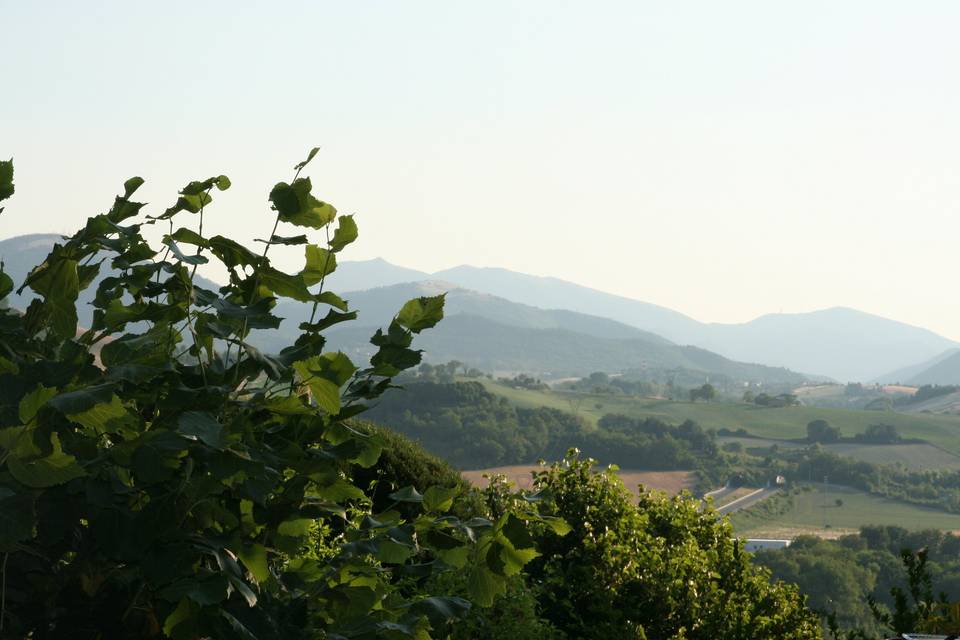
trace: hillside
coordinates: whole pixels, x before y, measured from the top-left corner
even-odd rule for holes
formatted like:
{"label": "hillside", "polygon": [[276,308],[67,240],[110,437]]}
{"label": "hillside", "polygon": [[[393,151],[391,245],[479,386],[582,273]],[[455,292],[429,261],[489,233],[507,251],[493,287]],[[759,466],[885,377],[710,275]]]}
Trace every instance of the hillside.
{"label": "hillside", "polygon": [[[785,367],[798,372],[829,377],[841,382],[873,380],[889,372],[927,360],[958,346],[954,342],[925,329],[848,308],[835,308],[803,313],[766,315],[749,322],[737,324],[703,323],[681,313],[657,305],[612,294],[555,278],[534,276],[497,268],[480,268],[465,265],[430,274],[414,271],[415,280],[434,279],[446,281],[465,288],[548,309],[564,309],[607,318],[662,336],[676,343],[695,345],[735,360]],[[383,261],[362,263],[344,263],[341,267],[345,281],[370,288],[394,283],[398,268]]]}
{"label": "hillside", "polygon": [[907,380],[907,384],[916,385],[934,384],[939,385],[955,385],[960,384],[960,350],[954,350],[952,353],[934,363],[930,366],[917,373]]}

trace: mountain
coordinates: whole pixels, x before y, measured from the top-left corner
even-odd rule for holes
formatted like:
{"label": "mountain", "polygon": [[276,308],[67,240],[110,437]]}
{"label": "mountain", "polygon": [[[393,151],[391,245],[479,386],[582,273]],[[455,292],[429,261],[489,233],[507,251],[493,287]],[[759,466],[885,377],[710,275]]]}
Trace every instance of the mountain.
{"label": "mountain", "polygon": [[960,349],[954,349],[936,358],[918,371],[914,371],[913,375],[903,380],[904,384],[917,386],[928,385],[960,385]]}
{"label": "mountain", "polygon": [[[779,368],[736,362],[697,347],[679,346],[655,334],[612,320],[566,310],[547,310],[435,281],[402,284],[343,294],[358,315],[356,322],[331,329],[328,335],[329,347],[342,349],[361,360],[373,354],[369,339],[376,328],[386,326],[402,304],[410,298],[446,292],[445,319],[435,328],[418,336],[415,346],[425,350],[427,358],[434,362],[458,360],[485,370],[503,372],[523,372],[555,377],[587,374],[594,371],[614,372],[636,370],[679,375],[678,380],[690,384],[719,379],[730,381],[761,381],[768,384],[794,384],[806,381],[804,376]],[[277,306],[275,313],[284,319],[278,332],[261,332],[252,339],[265,350],[275,350],[289,339],[288,333],[309,317],[309,308],[298,303],[284,302]]]}
{"label": "mountain", "polygon": [[327,283],[330,290],[339,291],[357,291],[403,283],[432,279],[431,274],[424,272],[395,265],[379,258],[362,261],[348,261],[339,264],[337,270],[328,277]]}
{"label": "mountain", "polygon": [[[43,262],[55,243],[63,243],[63,237],[56,234],[30,234],[0,241],[0,260],[4,265],[4,271],[13,279],[15,290],[11,295],[10,302],[13,307],[24,309],[35,296],[31,290],[25,289],[22,295],[16,295],[16,290],[23,282],[32,269]],[[101,275],[86,289],[80,293],[77,304],[79,325],[88,327],[92,321],[93,308],[91,304],[100,280],[106,276],[109,270],[106,264],[101,270]],[[217,284],[197,274],[195,281],[201,287],[215,291],[219,288]]]}
{"label": "mountain", "polygon": [[834,308],[806,313],[766,315],[749,322],[738,324],[704,323],[664,307],[607,293],[558,279],[532,276],[503,269],[462,266],[435,273],[432,277],[510,300],[546,308],[565,309],[606,317],[662,336],[676,343],[695,345],[735,360],[759,363],[827,377],[846,382],[871,380],[881,374],[928,359],[960,345],[928,330],[848,308]]}
{"label": "mountain", "polygon": [[736,359],[785,366],[793,370],[826,375],[841,382],[871,380],[880,373],[932,357],[957,344],[930,331],[849,308],[833,308],[806,313],[766,315],[744,324],[708,324],[702,337],[694,343]]}
{"label": "mountain", "polygon": [[951,348],[940,353],[934,357],[884,374],[870,381],[871,383],[888,384],[894,384],[898,383],[907,384],[913,384],[907,381],[909,381],[953,355],[960,352],[960,348]]}

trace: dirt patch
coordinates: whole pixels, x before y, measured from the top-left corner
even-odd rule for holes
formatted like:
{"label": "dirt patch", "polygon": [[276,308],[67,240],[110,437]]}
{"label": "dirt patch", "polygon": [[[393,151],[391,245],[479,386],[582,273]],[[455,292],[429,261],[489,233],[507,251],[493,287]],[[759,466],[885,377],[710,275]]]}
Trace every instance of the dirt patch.
{"label": "dirt patch", "polygon": [[[693,471],[651,471],[619,470],[617,474],[628,488],[634,495],[638,495],[638,486],[642,485],[648,489],[654,489],[662,491],[670,495],[675,495],[684,489],[692,491],[695,483],[695,477]],[[488,481],[483,475],[491,476],[498,474],[502,474],[519,488],[524,489],[532,489],[532,479],[531,472],[542,468],[536,465],[515,465],[487,469],[467,471],[462,472],[463,477],[476,487],[487,487]]]}

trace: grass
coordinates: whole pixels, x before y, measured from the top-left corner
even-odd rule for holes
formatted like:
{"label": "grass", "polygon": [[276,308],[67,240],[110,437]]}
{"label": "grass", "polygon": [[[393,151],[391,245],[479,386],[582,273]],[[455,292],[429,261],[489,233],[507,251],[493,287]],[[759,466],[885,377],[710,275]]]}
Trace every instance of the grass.
{"label": "grass", "polygon": [[924,440],[952,454],[960,456],[960,415],[917,414],[809,407],[768,408],[740,403],[712,402],[689,402],[619,396],[567,393],[554,390],[538,391],[511,388],[491,380],[480,380],[489,391],[505,397],[517,406],[528,407],[546,406],[577,413],[594,424],[604,414],[617,413],[635,417],[656,417],[675,423],[688,419],[694,420],[705,428],[745,429],[752,435],[780,440],[806,437],[806,425],[816,419],[822,419],[839,428],[843,436],[849,437],[862,432],[871,424],[883,423],[895,426],[903,437]]}
{"label": "grass", "polygon": [[[828,450],[837,454],[876,464],[900,464],[911,470],[960,469],[960,457],[929,444],[919,443],[888,445],[853,443],[836,443],[823,446]],[[751,438],[732,436],[721,436],[716,439],[720,446],[734,442],[740,443],[745,451],[759,455],[764,455],[765,451],[775,445],[783,450],[806,447],[806,444],[794,441],[763,438]]]}
{"label": "grass", "polygon": [[[808,491],[800,490],[794,491],[791,496],[777,496],[730,516],[736,533],[754,537],[783,536],[789,532],[828,533],[839,530],[855,530],[864,525],[877,524],[893,524],[910,530],[935,529],[955,531],[960,529],[960,515],[872,495],[852,488],[828,485],[826,493],[817,484]],[[842,500],[842,506],[836,506],[836,499]]]}

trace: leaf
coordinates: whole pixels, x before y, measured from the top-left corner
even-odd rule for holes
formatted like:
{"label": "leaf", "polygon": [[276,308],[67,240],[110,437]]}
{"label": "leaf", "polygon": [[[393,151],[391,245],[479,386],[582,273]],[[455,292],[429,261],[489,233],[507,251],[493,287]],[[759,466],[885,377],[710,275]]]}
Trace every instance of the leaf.
{"label": "leaf", "polygon": [[304,282],[307,286],[311,286],[323,280],[326,276],[335,271],[337,266],[336,257],[333,252],[324,249],[316,245],[308,244],[305,248],[305,255],[306,263],[304,269],[300,272]]}
{"label": "leaf", "polygon": [[164,621],[163,634],[169,637],[173,637],[174,629],[180,624],[191,618],[196,616],[198,610],[196,605],[186,598],[182,598],[177,607]]}
{"label": "leaf", "polygon": [[424,510],[428,512],[444,512],[449,510],[452,506],[454,500],[460,493],[460,489],[456,487],[446,488],[435,486],[431,486],[423,493],[423,502]]}
{"label": "leaf", "polygon": [[554,533],[560,536],[564,536],[571,532],[572,528],[566,521],[561,518],[553,516],[542,516],[541,520],[552,529]]}
{"label": "leaf", "polygon": [[35,504],[33,495],[29,493],[6,495],[0,499],[0,551],[8,551],[13,549],[16,544],[32,537],[35,524]]}
{"label": "leaf", "polygon": [[124,182],[124,198],[129,199],[139,188],[144,183],[144,179],[138,176],[130,178]]}
{"label": "leaf", "polygon": [[124,425],[132,423],[133,417],[124,406],[119,397],[113,395],[108,403],[101,403],[83,412],[67,415],[67,418],[99,434],[106,433],[115,433]]}
{"label": "leaf", "polygon": [[515,549],[525,549],[532,548],[536,545],[526,525],[516,515],[511,513],[507,517],[506,521],[500,531],[503,535]]}
{"label": "leaf", "polygon": [[352,215],[339,216],[338,223],[338,227],[330,243],[330,247],[333,252],[338,252],[356,240],[358,236],[358,229],[355,221]]}
{"label": "leaf", "polygon": [[2,300],[8,296],[12,291],[14,287],[14,283],[10,276],[1,270],[0,271],[0,300]]}
{"label": "leaf", "polygon": [[12,455],[7,458],[7,467],[13,477],[23,485],[33,488],[45,488],[60,485],[76,478],[82,477],[87,474],[77,463],[74,457],[63,452],[57,434],[52,432],[50,439],[54,451],[46,457],[26,462]]}
{"label": "leaf", "polygon": [[198,439],[212,448],[222,450],[224,446],[222,427],[213,415],[207,412],[189,411],[180,415],[178,422],[178,431],[183,435]]}
{"label": "leaf", "polygon": [[318,406],[329,413],[334,414],[338,413],[340,409],[340,389],[350,378],[357,369],[347,356],[341,352],[327,353],[294,363],[293,367],[300,377],[301,381],[308,386]]}
{"label": "leaf", "polygon": [[310,151],[306,159],[303,161],[297,164],[294,168],[299,171],[306,167],[312,160],[320,149],[319,147],[313,147]]}
{"label": "leaf", "polygon": [[430,597],[415,602],[409,607],[412,614],[425,616],[429,621],[432,628],[440,629],[452,621],[461,619],[471,610],[471,603],[461,598],[453,597]]}
{"label": "leaf", "polygon": [[184,598],[188,598],[197,604],[206,606],[218,604],[226,599],[229,581],[225,576],[220,574],[199,578],[189,578],[178,581],[161,590],[159,596],[168,601],[179,601]]}
{"label": "leaf", "polygon": [[312,186],[310,178],[298,178],[291,185],[284,182],[276,184],[270,193],[269,198],[278,214],[279,219],[297,226],[321,229],[332,221],[336,215],[336,209],[331,205],[320,201],[311,194]]}
{"label": "leaf", "polygon": [[209,238],[208,242],[211,252],[219,258],[229,269],[239,265],[246,266],[258,266],[261,261],[260,257],[255,254],[245,247],[230,239],[222,236],[217,235]]}
{"label": "leaf", "polygon": [[445,293],[438,296],[414,298],[405,303],[396,317],[397,322],[403,327],[417,334],[424,329],[433,328],[443,317]]}
{"label": "leaf", "polygon": [[35,389],[20,399],[18,410],[18,415],[22,424],[27,425],[34,421],[39,410],[43,406],[52,398],[56,396],[58,392],[56,388],[47,388],[41,384]]}
{"label": "leaf", "polygon": [[409,545],[402,544],[388,539],[384,539],[379,542],[376,557],[382,562],[389,564],[404,564],[413,554],[413,548]]}
{"label": "leaf", "polygon": [[388,495],[391,500],[398,502],[402,502],[419,503],[423,502],[424,498],[413,486],[407,486]]}
{"label": "leaf", "polygon": [[243,545],[238,555],[240,559],[258,584],[264,582],[270,577],[270,573],[267,560],[267,552],[265,547],[259,544]]}
{"label": "leaf", "polygon": [[4,200],[12,196],[14,192],[14,187],[13,180],[14,174],[13,159],[6,161],[0,161],[0,201]]}
{"label": "leaf", "polygon": [[208,263],[208,259],[204,256],[200,255],[185,255],[174,240],[169,237],[165,237],[163,243],[170,248],[171,251],[177,259],[186,264],[195,265],[204,264]]}
{"label": "leaf", "polygon": [[302,537],[307,535],[310,531],[312,520],[305,518],[287,520],[280,523],[277,528],[277,534],[290,537]]}
{"label": "leaf", "polygon": [[215,185],[219,191],[225,191],[231,187],[232,183],[228,177],[224,175],[219,175],[215,180]]}
{"label": "leaf", "polygon": [[302,302],[312,302],[315,298],[309,291],[301,274],[293,275],[287,274],[268,266],[259,269],[260,283],[278,296],[287,297]]}
{"label": "leaf", "polygon": [[479,605],[485,607],[492,606],[496,597],[505,594],[506,588],[504,579],[494,574],[484,566],[478,565],[473,568],[468,578],[467,587],[470,600]]}
{"label": "leaf", "polygon": [[48,404],[67,416],[85,412],[99,404],[110,402],[113,396],[114,385],[110,382],[60,394],[51,399]]}
{"label": "leaf", "polygon": [[272,235],[269,241],[260,239],[257,239],[256,242],[261,242],[267,244],[284,245],[291,246],[307,244],[309,242],[306,235],[292,236],[288,237],[275,235]]}

